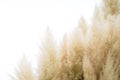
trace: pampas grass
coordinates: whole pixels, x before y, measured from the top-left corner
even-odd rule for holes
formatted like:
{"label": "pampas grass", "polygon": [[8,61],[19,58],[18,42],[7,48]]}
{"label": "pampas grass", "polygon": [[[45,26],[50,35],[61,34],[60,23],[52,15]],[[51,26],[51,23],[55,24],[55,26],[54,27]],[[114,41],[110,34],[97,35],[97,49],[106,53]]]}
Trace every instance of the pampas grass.
{"label": "pampas grass", "polygon": [[41,52],[43,55],[42,56],[42,60],[38,59],[39,60],[38,63],[39,61],[38,66],[38,72],[37,70],[38,74],[38,80],[50,80],[54,78],[57,74],[58,70],[58,63],[57,65],[58,62],[57,57],[57,53],[56,55],[57,51],[56,48],[57,50],[55,42],[52,36],[52,32],[51,34],[49,29],[48,27],[47,32],[45,38],[45,39],[41,48],[42,48]]}
{"label": "pampas grass", "polygon": [[[90,25],[87,24],[83,18],[81,18],[79,26],[73,30],[73,31],[70,35],[66,34],[65,35],[62,42],[61,42],[60,46],[56,45],[56,43],[49,29],[48,28],[47,33],[44,42],[42,42],[42,46],[40,50],[42,54],[42,57],[37,59],[38,61],[38,66],[36,70],[37,76],[33,74],[32,69],[26,60],[24,59],[18,67],[19,70],[16,71],[16,76],[15,80],[120,80],[120,4],[119,0],[103,0],[101,7],[96,7],[92,21]],[[87,28],[90,27],[90,29]]]}
{"label": "pampas grass", "polygon": [[35,80],[35,75],[34,77],[33,72],[31,64],[28,60],[26,56],[24,55],[20,62],[19,66],[18,67],[17,69],[16,67],[15,74],[13,75],[11,75],[12,80]]}

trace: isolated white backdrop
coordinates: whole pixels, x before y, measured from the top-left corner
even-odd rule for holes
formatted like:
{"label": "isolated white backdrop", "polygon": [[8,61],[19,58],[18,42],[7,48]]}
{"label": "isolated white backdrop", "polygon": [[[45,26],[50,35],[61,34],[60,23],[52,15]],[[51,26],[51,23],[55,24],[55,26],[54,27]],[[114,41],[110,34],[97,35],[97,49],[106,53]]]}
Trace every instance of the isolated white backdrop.
{"label": "isolated white backdrop", "polygon": [[8,74],[14,73],[13,72],[13,68],[17,66],[16,65],[20,59],[23,53],[27,54],[28,55],[34,60],[34,58],[39,51],[39,45],[43,35],[46,28],[47,27],[49,26],[54,35],[56,40],[59,41],[62,37],[65,32],[67,32],[71,31],[74,27],[78,26],[79,20],[82,15],[85,18],[89,24],[94,10],[95,5],[99,3],[101,1],[97,0],[0,0],[0,80],[8,80]]}

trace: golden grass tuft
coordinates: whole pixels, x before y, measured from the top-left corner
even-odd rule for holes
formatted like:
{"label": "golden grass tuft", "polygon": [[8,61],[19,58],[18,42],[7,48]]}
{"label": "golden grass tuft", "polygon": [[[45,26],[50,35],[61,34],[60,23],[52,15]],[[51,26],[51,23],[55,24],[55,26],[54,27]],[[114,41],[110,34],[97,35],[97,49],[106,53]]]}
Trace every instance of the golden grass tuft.
{"label": "golden grass tuft", "polygon": [[[37,75],[37,76],[34,75],[32,71],[30,66],[26,60],[22,62],[20,63],[23,63],[19,66],[19,70],[15,72],[17,72],[15,80],[120,80],[120,4],[119,0],[103,0],[103,4],[100,8],[96,7],[94,15],[90,25],[87,24],[83,18],[82,17],[80,23],[79,27],[75,28],[71,34],[70,35],[66,34],[65,35],[62,42],[59,47],[56,43],[51,33],[48,28],[47,33],[45,39],[42,43],[41,51],[42,55],[42,57],[38,59],[38,67],[36,71]],[[88,26],[89,27],[91,28],[89,30]]]}

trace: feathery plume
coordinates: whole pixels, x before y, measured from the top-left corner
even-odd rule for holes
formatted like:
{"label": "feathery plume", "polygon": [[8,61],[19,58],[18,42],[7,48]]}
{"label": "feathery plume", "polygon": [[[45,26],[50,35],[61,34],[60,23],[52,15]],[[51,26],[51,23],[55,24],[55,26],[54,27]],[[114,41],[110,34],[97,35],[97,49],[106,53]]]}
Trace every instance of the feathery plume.
{"label": "feathery plume", "polygon": [[119,0],[103,0],[103,11],[105,14],[105,16],[110,15],[116,15],[120,13],[120,4]]}
{"label": "feathery plume", "polygon": [[68,71],[69,76],[69,80],[83,80],[83,76],[82,63],[83,65],[82,61],[83,55],[83,49],[84,51],[83,46],[82,39],[83,41],[82,37],[83,38],[81,34],[80,35],[81,31],[80,33],[80,28],[79,27],[75,29],[69,38],[68,45],[68,65],[69,73]]}
{"label": "feathery plume", "polygon": [[[48,27],[47,32],[45,38],[45,39],[42,43],[41,51],[42,57],[40,55],[38,58],[38,65],[37,63],[38,68],[36,72],[37,72],[37,78],[35,78],[35,76],[32,71],[31,67],[27,61],[23,59],[22,64],[20,64],[19,68],[16,72],[16,75],[15,80],[36,80],[34,79],[41,80],[120,80],[120,35],[119,37],[120,31],[120,4],[119,0],[103,0],[103,4],[100,8],[98,7],[95,8],[93,19],[90,25],[87,24],[83,18],[81,18],[80,25],[76,28],[73,31],[69,36],[65,34],[59,50]],[[90,29],[88,32],[88,27],[90,27]]]}
{"label": "feathery plume", "polygon": [[49,29],[48,27],[47,31],[44,42],[43,42],[41,50],[42,51],[42,55],[41,59],[39,59],[38,63],[39,61],[38,66],[38,76],[39,78],[37,79],[42,80],[53,80],[54,76],[56,75],[58,71],[57,70],[57,65],[58,67],[57,62],[57,58],[56,54],[57,50],[56,52],[56,47],[55,42]]}
{"label": "feathery plume", "polygon": [[18,67],[15,71],[15,73],[12,77],[13,80],[35,80],[34,76],[35,78],[35,74],[33,74],[33,71],[30,63],[25,55],[24,54],[23,58],[22,58],[20,63]]}

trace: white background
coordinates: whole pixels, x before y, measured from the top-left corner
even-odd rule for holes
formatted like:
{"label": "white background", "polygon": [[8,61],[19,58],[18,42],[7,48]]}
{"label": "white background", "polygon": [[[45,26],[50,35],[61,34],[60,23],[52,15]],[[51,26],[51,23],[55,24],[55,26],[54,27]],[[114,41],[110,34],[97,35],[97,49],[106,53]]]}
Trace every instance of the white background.
{"label": "white background", "polygon": [[62,37],[65,32],[67,32],[71,31],[74,27],[78,26],[79,20],[82,15],[89,24],[94,10],[95,5],[99,3],[99,0],[0,0],[0,80],[8,80],[8,75],[13,73],[14,66],[15,68],[17,64],[23,54],[24,53],[32,57],[31,59],[36,56],[36,55],[39,51],[39,45],[43,35],[46,28],[46,27],[50,27],[50,28],[54,35],[56,40],[59,41]]}

